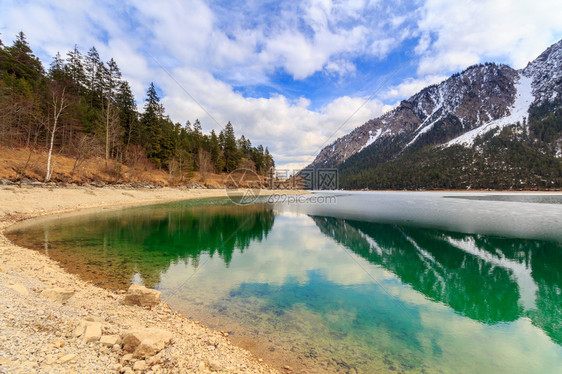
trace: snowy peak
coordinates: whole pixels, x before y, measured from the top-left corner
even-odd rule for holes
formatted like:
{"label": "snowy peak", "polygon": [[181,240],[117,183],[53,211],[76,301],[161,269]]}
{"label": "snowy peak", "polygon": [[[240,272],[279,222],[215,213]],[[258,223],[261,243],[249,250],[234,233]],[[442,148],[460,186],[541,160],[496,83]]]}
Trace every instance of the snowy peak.
{"label": "snowy peak", "polygon": [[[550,47],[523,69],[518,71],[506,65],[490,63],[474,65],[436,85],[428,86],[408,99],[403,101],[393,110],[362,125],[322,150],[311,165],[321,167],[334,167],[341,164],[356,154],[384,147],[388,148],[389,143],[393,143],[394,157],[407,150],[428,146],[472,145],[476,137],[494,129],[517,123],[523,124],[528,118],[528,113],[531,106],[562,100],[562,40]],[[385,153],[385,157],[393,156]]]}
{"label": "snowy peak", "polygon": [[[427,120],[426,116],[439,113],[443,115],[454,113],[467,122],[482,122],[484,118],[495,119],[505,114],[506,107],[500,104],[513,99],[514,92],[512,86],[513,79],[517,75],[516,71],[507,65],[486,64],[471,66],[461,73],[456,74],[440,84],[435,86],[431,86],[423,90],[409,99],[418,111],[417,115],[425,122],[434,122],[435,118]],[[473,111],[476,104],[491,108],[492,112],[483,112],[481,107],[479,111]],[[478,114],[484,115],[482,119]]]}
{"label": "snowy peak", "polygon": [[535,96],[535,104],[542,104],[548,101],[552,101],[558,98],[562,97],[562,40],[551,46],[532,62],[531,62],[522,70],[522,74],[532,78],[533,95]]}
{"label": "snowy peak", "polygon": [[[433,129],[435,125],[449,117],[454,117],[458,119],[463,131],[470,130],[509,114],[509,106],[515,101],[515,90],[513,86],[513,82],[518,72],[505,65],[485,64],[470,67],[461,73],[456,74],[438,86],[430,87],[409,99],[417,109],[421,109],[417,114],[423,121],[416,130],[413,138],[408,142],[407,146],[411,146],[421,137]],[[429,115],[426,108],[433,108]]]}
{"label": "snowy peak", "polygon": [[533,79],[522,74],[520,74],[518,80],[515,85],[516,96],[512,106],[508,110],[508,114],[504,116],[486,123],[446,143],[446,146],[458,144],[468,146],[472,146],[476,137],[480,136],[494,129],[499,129],[512,124],[522,124],[526,122],[528,118],[528,112],[531,105],[535,99],[532,92],[532,85]]}

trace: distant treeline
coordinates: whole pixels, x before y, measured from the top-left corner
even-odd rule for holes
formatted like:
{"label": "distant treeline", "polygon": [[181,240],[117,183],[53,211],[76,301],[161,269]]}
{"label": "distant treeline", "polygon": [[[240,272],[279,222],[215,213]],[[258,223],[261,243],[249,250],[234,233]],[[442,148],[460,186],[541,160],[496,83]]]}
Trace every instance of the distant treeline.
{"label": "distant treeline", "polygon": [[[85,55],[76,47],[67,53],[64,59],[58,52],[46,72],[31,49],[23,32],[20,32],[11,46],[5,46],[0,39],[0,141],[2,145],[44,147],[51,154],[53,150],[79,158],[98,156],[132,165],[145,161],[176,175],[193,171],[210,172],[228,172],[240,167],[250,168],[263,175],[275,163],[267,148],[260,145],[255,146],[243,135],[237,138],[230,122],[218,133],[203,134],[199,120],[182,124],[173,122],[166,114],[153,83],[148,87],[143,113],[139,112],[129,83],[122,78],[120,70],[115,60],[102,61],[94,46]],[[46,179],[50,179],[50,171],[47,167]]]}

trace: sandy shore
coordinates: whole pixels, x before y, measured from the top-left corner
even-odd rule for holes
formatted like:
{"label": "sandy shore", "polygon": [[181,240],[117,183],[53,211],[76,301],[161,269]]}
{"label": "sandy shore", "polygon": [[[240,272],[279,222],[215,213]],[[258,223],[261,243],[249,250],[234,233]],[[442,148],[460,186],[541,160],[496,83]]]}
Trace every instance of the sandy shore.
{"label": "sandy shore", "polygon": [[[92,285],[63,270],[57,263],[40,253],[14,245],[4,235],[5,229],[17,221],[45,215],[88,209],[112,209],[117,207],[148,204],[198,198],[226,196],[225,190],[150,189],[74,187],[70,188],[16,187],[0,187],[0,373],[96,373],[117,372],[176,373],[276,373],[275,369],[241,348],[231,344],[226,333],[211,330],[172,311],[164,301],[152,308],[123,305],[124,294],[120,291],[112,292]],[[85,343],[83,338],[75,336],[74,331],[84,318],[101,322],[103,335],[120,335],[133,328],[151,327],[165,329],[173,334],[173,343],[155,356],[144,360],[135,360],[117,346],[110,347],[97,343]],[[64,303],[51,301],[41,295],[41,291],[54,287],[74,290],[75,294]],[[299,192],[286,191],[292,195]]]}

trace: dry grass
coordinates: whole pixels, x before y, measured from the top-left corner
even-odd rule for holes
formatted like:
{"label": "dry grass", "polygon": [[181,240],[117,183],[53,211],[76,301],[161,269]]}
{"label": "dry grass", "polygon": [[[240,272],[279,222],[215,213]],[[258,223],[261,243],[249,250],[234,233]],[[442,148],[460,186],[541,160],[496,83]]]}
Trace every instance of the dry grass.
{"label": "dry grass", "polygon": [[[148,162],[138,163],[134,168],[111,160],[106,166],[105,160],[99,157],[95,157],[85,160],[77,166],[74,158],[54,153],[53,158],[53,174],[52,181],[83,184],[93,182],[110,184],[123,183],[148,183],[161,186],[175,186],[195,183],[204,184],[208,186],[223,186],[226,174],[207,173],[204,183],[202,176],[197,172],[185,173],[181,175],[171,175],[165,171],[157,169]],[[1,147],[0,152],[0,178],[15,180],[26,178],[43,181],[45,177],[47,154],[44,150],[31,150],[27,148],[9,148]]]}

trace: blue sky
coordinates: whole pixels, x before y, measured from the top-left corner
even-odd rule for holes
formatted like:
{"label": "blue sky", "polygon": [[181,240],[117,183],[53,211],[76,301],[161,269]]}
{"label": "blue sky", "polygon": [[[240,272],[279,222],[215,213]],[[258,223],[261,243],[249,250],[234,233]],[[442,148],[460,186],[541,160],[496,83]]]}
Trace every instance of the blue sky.
{"label": "blue sky", "polygon": [[[378,116],[427,85],[439,82],[451,74],[478,62],[493,61],[521,68],[551,44],[562,38],[562,3],[558,0],[521,1],[517,0],[425,0],[403,1],[371,0],[337,0],[273,1],[268,0],[158,1],[125,0],[118,2],[99,0],[18,1],[0,0],[0,33],[5,44],[9,44],[20,30],[25,31],[32,48],[47,67],[57,51],[63,55],[77,44],[83,52],[95,45],[104,60],[115,59],[132,87],[141,107],[149,83],[153,81],[158,88],[167,112],[173,120],[182,123],[199,118],[205,131],[218,130],[230,119],[237,133],[269,147],[280,167],[301,168],[311,161],[320,147],[335,140],[332,135],[341,136],[370,119]],[[343,128],[338,128],[375,92],[374,98],[361,108]],[[196,99],[197,104],[186,94],[185,89]]]}

